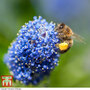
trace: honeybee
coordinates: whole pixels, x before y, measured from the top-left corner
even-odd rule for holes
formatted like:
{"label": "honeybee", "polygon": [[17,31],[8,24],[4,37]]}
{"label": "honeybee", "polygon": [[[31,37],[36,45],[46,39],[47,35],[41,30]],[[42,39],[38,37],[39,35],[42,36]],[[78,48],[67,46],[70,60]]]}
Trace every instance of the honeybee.
{"label": "honeybee", "polygon": [[65,53],[66,52],[72,47],[73,43],[73,37],[74,37],[80,41],[83,42],[83,41],[80,36],[74,33],[71,28],[63,23],[60,24],[59,23],[55,29],[56,32],[58,32],[58,37],[59,37],[61,42],[55,45],[60,49],[60,53]]}

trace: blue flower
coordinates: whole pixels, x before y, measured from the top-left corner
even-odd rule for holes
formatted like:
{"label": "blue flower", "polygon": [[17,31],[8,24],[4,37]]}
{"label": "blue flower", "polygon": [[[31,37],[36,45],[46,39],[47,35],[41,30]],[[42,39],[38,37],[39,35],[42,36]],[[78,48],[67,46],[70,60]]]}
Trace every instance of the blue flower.
{"label": "blue flower", "polygon": [[35,16],[33,21],[30,21],[24,25],[22,27],[19,31],[18,35],[15,41],[14,40],[10,47],[7,54],[6,54],[4,58],[4,62],[6,63],[9,68],[11,73],[12,73],[15,80],[18,80],[27,85],[27,84],[32,83],[32,84],[36,84],[41,80],[42,80],[45,75],[49,75],[50,73],[55,67],[58,64],[59,56],[58,48],[54,45],[60,42],[59,38],[57,36],[58,33],[54,30],[56,25],[51,22],[52,23],[48,23],[45,19],[42,19],[41,15],[37,20],[37,17]]}

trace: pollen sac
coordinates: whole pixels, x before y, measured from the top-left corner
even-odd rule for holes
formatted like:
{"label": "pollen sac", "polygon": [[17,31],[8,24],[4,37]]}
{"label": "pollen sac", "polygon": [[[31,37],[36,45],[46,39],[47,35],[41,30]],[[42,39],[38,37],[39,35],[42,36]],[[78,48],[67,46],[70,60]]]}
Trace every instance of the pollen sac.
{"label": "pollen sac", "polygon": [[59,48],[61,51],[69,49],[68,48],[68,44],[64,42],[59,44]]}
{"label": "pollen sac", "polygon": [[55,24],[51,23],[49,23],[44,19],[43,19],[40,15],[38,19],[36,16],[35,16],[33,21],[30,21],[21,27],[14,42],[12,42],[10,48],[9,46],[8,52],[4,57],[4,61],[7,65],[10,71],[14,78],[14,80],[17,80],[27,85],[31,83],[35,85],[39,83],[39,81],[43,79],[44,77],[45,76],[50,74],[50,73],[55,67],[58,63],[59,57],[60,56],[58,52],[59,47],[58,49],[55,45],[55,44],[60,43],[60,39],[57,36],[57,32],[55,32]]}

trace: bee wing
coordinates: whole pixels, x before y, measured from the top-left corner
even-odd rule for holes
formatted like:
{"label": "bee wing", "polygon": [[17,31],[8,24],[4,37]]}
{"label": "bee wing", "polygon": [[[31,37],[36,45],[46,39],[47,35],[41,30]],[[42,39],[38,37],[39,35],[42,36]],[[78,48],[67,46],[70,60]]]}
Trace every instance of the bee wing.
{"label": "bee wing", "polygon": [[75,33],[73,33],[72,38],[74,38],[82,43],[86,44],[85,39],[81,36]]}

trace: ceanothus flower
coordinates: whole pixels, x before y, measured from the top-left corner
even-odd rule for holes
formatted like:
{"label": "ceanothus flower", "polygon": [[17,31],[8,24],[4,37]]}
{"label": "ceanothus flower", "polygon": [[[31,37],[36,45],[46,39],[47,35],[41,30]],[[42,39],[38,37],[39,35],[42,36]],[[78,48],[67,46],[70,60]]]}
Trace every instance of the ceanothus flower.
{"label": "ceanothus flower", "polygon": [[43,20],[41,16],[39,16],[38,20],[36,16],[35,16],[33,21],[30,21],[24,25],[22,27],[19,31],[19,32],[15,41],[12,42],[7,54],[4,57],[4,61],[7,65],[15,80],[18,80],[27,85],[27,84],[32,83],[32,84],[36,84],[41,80],[42,80],[44,76],[49,75],[50,73],[55,67],[58,64],[59,56],[58,48],[54,45],[61,42],[57,35],[58,33],[54,30],[56,25],[51,22],[52,23],[48,23],[44,18]]}

